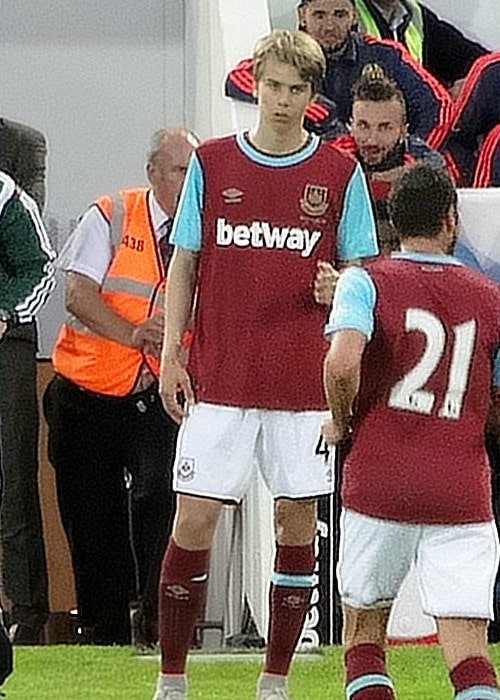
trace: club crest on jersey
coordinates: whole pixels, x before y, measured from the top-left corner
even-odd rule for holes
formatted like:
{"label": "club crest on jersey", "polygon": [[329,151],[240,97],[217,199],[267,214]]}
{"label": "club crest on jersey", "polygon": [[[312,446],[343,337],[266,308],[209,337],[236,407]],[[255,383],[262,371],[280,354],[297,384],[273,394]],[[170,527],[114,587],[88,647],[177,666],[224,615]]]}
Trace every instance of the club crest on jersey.
{"label": "club crest on jersey", "polygon": [[222,192],[223,199],[226,204],[240,204],[243,200],[243,192],[236,188],[228,188]]}
{"label": "club crest on jersey", "polygon": [[300,201],[301,208],[304,213],[311,217],[318,217],[324,215],[329,207],[328,194],[328,188],[326,187],[309,184],[306,184],[303,195]]}
{"label": "club crest on jersey", "polygon": [[179,481],[184,482],[188,482],[193,480],[195,476],[195,460],[192,458],[180,458],[177,470],[177,474]]}

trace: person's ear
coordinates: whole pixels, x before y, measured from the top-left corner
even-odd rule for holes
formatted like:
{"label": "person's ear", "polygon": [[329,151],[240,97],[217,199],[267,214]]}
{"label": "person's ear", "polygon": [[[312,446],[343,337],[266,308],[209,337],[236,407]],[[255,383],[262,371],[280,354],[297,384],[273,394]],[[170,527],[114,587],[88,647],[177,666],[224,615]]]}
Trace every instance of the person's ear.
{"label": "person's ear", "polygon": [[360,28],[359,23],[360,25],[359,19],[358,10],[354,7],[353,14],[353,20],[351,26],[351,31],[356,32],[358,32]]}
{"label": "person's ear", "polygon": [[446,215],[446,227],[449,232],[454,233],[458,224],[458,211],[455,203],[450,206],[450,207]]}
{"label": "person's ear", "polygon": [[297,9],[297,28],[298,30],[306,32],[307,31],[306,27],[305,14],[305,7],[302,7]]}

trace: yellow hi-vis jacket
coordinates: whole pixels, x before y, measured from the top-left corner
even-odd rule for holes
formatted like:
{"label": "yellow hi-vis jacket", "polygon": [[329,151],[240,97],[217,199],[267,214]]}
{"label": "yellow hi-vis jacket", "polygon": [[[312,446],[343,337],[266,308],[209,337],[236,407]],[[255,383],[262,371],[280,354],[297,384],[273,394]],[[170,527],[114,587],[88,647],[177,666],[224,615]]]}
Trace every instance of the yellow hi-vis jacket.
{"label": "yellow hi-vis jacket", "polygon": [[[411,19],[404,36],[404,43],[411,56],[421,64],[423,61],[423,44],[424,40],[423,23],[423,14],[419,3],[414,0],[406,0],[406,4],[411,14]],[[354,0],[360,21],[362,31],[380,40],[381,35],[377,24],[364,0]]]}

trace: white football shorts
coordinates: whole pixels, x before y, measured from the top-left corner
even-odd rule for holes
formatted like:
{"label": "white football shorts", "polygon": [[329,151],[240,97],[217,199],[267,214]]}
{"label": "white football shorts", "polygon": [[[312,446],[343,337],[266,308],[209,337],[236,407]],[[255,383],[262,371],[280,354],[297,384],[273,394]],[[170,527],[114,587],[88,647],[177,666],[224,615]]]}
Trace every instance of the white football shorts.
{"label": "white football shorts", "polygon": [[326,447],[320,433],[322,422],[329,414],[324,411],[293,412],[289,411],[254,409],[199,403],[189,408],[188,414],[179,431],[174,469],[174,490],[185,494],[239,502],[247,491],[254,469],[259,468],[273,498],[308,498],[331,493],[333,489],[334,450]]}
{"label": "white football shorts", "polygon": [[494,587],[499,561],[499,543],[495,522],[460,525],[416,525],[374,518],[349,510],[343,510],[341,517],[341,528],[338,573],[339,590],[343,603],[353,608],[364,609],[389,607],[394,600],[410,568],[414,564],[424,612],[434,617],[492,619]]}

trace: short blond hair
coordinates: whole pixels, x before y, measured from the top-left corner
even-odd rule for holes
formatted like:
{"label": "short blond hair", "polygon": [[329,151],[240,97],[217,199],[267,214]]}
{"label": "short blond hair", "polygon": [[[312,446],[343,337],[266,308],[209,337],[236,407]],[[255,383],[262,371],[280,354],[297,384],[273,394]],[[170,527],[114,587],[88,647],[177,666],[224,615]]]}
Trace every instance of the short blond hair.
{"label": "short blond hair", "polygon": [[265,60],[269,57],[273,57],[283,63],[293,66],[298,72],[302,80],[311,84],[312,90],[315,95],[321,92],[322,83],[326,72],[326,60],[322,49],[318,42],[303,31],[275,30],[270,34],[257,41],[253,56],[253,74],[256,83],[262,78]]}

